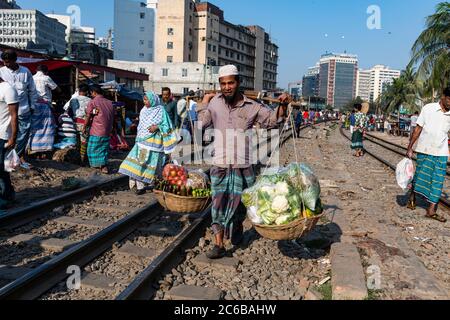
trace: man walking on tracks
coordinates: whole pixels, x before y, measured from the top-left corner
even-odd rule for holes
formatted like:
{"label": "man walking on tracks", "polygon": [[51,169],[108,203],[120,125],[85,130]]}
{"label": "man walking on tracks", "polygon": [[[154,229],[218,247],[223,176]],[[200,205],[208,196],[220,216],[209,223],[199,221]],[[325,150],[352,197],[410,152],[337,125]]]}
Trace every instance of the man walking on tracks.
{"label": "man walking on tracks", "polygon": [[413,183],[413,187],[408,205],[409,209],[416,210],[416,193],[424,196],[430,204],[427,210],[427,217],[444,223],[448,220],[437,214],[438,204],[440,200],[446,175],[448,156],[449,158],[448,133],[450,130],[450,86],[444,90],[440,103],[432,103],[425,106],[422,111],[417,122],[417,126],[412,137],[408,148],[407,157],[411,159],[413,156],[413,148],[416,142],[419,142],[416,148],[417,158],[417,165],[416,172]]}
{"label": "man walking on tracks", "polygon": [[[221,93],[206,95],[198,109],[200,126],[204,128],[213,125],[216,133],[214,144],[215,153],[211,175],[213,196],[212,213],[212,227],[215,237],[215,246],[206,256],[211,259],[220,259],[226,255],[224,239],[231,239],[232,245],[239,245],[242,240],[243,232],[242,224],[245,218],[245,208],[241,203],[241,197],[243,190],[253,185],[255,181],[255,175],[252,164],[250,162],[249,152],[245,152],[245,156],[236,151],[235,144],[227,139],[227,132],[245,132],[252,129],[255,124],[259,124],[263,128],[274,128],[285,115],[285,107],[279,107],[275,110],[271,110],[248,98],[239,92],[240,80],[238,69],[233,64],[221,68],[219,72],[219,78]],[[281,95],[280,101],[285,102],[291,100],[289,95]],[[230,148],[228,144],[234,144]]]}

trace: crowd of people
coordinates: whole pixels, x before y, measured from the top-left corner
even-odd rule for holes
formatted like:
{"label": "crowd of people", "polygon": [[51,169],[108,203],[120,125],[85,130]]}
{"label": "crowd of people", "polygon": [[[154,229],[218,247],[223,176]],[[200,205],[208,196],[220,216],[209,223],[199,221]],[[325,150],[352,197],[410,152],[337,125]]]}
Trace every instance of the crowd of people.
{"label": "crowd of people", "polygon": [[[446,218],[437,213],[438,205],[442,194],[447,173],[450,141],[449,137],[450,127],[450,86],[443,91],[440,102],[427,104],[420,112],[416,112],[408,117],[404,130],[410,136],[406,157],[412,160],[415,152],[417,156],[417,163],[409,197],[408,208],[416,210],[416,195],[420,195],[427,201],[429,205],[426,211],[426,217],[443,223],[448,222]],[[364,155],[364,146],[363,142],[365,132],[372,130],[376,127],[377,119],[387,122],[384,127],[388,133],[393,133],[389,121],[382,116],[369,116],[362,112],[362,104],[355,104],[354,109],[351,114],[345,114],[341,116],[342,127],[349,129],[352,135],[351,147],[355,152],[354,157],[360,157]]]}

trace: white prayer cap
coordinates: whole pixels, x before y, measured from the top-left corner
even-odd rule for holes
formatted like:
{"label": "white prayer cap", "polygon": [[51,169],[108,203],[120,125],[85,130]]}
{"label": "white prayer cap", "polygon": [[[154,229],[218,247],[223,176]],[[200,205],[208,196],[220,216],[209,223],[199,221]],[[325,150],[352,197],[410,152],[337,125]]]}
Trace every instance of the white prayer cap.
{"label": "white prayer cap", "polygon": [[236,66],[234,65],[228,65],[221,67],[219,70],[219,79],[223,77],[230,76],[238,76],[239,74],[239,72]]}

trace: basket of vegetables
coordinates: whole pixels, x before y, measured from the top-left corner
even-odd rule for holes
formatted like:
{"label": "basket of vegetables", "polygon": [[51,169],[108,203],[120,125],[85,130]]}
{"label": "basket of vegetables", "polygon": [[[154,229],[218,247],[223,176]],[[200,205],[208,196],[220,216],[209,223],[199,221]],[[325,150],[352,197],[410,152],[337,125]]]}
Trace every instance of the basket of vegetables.
{"label": "basket of vegetables", "polygon": [[200,172],[190,173],[184,168],[176,165],[169,165],[164,168],[162,180],[157,180],[155,184],[154,193],[155,196],[162,207],[171,212],[182,213],[195,213],[200,212],[206,209],[210,201],[211,195],[211,191],[208,187],[207,181],[197,181],[197,183],[192,183],[191,175],[198,179],[199,175],[203,177]]}
{"label": "basket of vegetables", "polygon": [[255,229],[262,237],[273,240],[294,240],[300,238],[310,232],[316,225],[323,215],[323,210],[320,198],[320,185],[316,177],[307,165],[294,163],[287,168],[276,168],[261,176],[253,187],[244,191],[242,198],[244,204],[247,208],[247,215],[254,225]]}

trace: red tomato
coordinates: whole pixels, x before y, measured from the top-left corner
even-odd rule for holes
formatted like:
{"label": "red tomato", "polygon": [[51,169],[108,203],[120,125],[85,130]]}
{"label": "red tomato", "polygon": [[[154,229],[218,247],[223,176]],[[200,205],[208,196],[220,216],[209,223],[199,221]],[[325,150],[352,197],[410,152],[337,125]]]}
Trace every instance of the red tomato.
{"label": "red tomato", "polygon": [[173,170],[170,171],[170,176],[173,177],[177,177],[178,176],[177,171]]}
{"label": "red tomato", "polygon": [[184,182],[182,180],[178,180],[176,184],[176,185],[180,187],[184,185]]}

